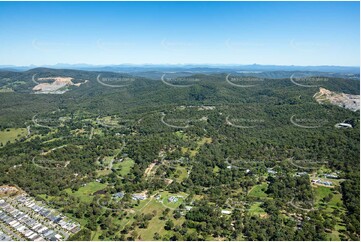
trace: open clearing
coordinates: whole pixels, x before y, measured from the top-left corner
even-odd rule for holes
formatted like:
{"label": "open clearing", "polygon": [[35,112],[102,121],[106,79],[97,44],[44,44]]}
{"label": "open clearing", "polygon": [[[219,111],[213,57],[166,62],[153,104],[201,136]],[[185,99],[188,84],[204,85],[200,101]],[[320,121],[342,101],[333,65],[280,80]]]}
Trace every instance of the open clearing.
{"label": "open clearing", "polygon": [[249,210],[249,213],[252,215],[259,216],[263,216],[267,215],[267,214],[264,209],[260,207],[263,204],[260,202],[256,202],[252,204]]}
{"label": "open clearing", "polygon": [[131,169],[134,165],[134,160],[133,160],[129,158],[123,158],[125,159],[121,162],[118,162],[113,165],[113,168],[118,169],[117,174],[121,176],[125,176],[129,173]]}
{"label": "open clearing", "polygon": [[267,197],[267,194],[264,192],[266,191],[268,186],[266,182],[263,183],[255,186],[250,190],[248,195],[252,197],[263,198]]}
{"label": "open clearing", "polygon": [[[152,200],[146,202],[146,203],[143,207],[142,203],[139,207],[141,208],[138,211],[145,214],[149,214],[155,212],[156,214],[149,222],[148,227],[144,229],[145,228],[136,228],[137,233],[140,235],[141,240],[150,241],[154,240],[154,235],[157,231],[162,237],[170,232],[164,229],[165,224],[168,219],[171,219],[174,223],[176,225],[180,225],[185,221],[184,217],[182,217],[178,219],[174,219],[171,211],[167,214],[166,219],[160,219],[161,215],[162,217],[162,212],[166,209],[163,205],[163,204],[158,201],[154,199],[150,199]],[[169,193],[165,192],[161,194],[168,194],[169,196]],[[178,204],[174,206],[179,206]],[[186,194],[182,194],[180,195],[184,195]],[[178,194],[173,194],[176,195]]]}
{"label": "open clearing", "polygon": [[[195,148],[181,147],[181,150],[183,154],[187,153],[188,152],[190,153],[190,157],[195,157],[199,150],[204,144],[208,144],[212,143],[213,139],[208,137],[204,137],[196,141],[196,146]],[[179,137],[179,134],[178,135]]]}
{"label": "open clearing", "polygon": [[[184,200],[188,195],[187,193],[181,192],[174,194],[170,193],[166,191],[164,191],[158,194],[162,197],[160,197],[159,202],[163,204],[165,208],[175,209],[179,207],[183,202]],[[168,200],[171,196],[172,197],[176,198],[177,201],[173,202]]]}
{"label": "open clearing", "polygon": [[187,179],[188,175],[188,173],[187,168],[180,165],[177,165],[177,166],[174,178],[176,179],[176,181],[180,183]]}
{"label": "open clearing", "polygon": [[0,131],[0,145],[1,143],[4,145],[8,142],[13,142],[17,139],[19,139],[26,136],[27,134],[27,129],[25,128],[9,128],[2,131]]}
{"label": "open clearing", "polygon": [[93,197],[93,193],[103,189],[108,185],[97,182],[91,182],[80,188],[79,189],[78,191],[72,192],[71,189],[65,189],[65,190],[68,194],[78,198],[82,201],[86,203],[90,203],[92,201]]}
{"label": "open clearing", "polygon": [[342,93],[339,93],[333,92],[324,88],[320,88],[319,91],[314,96],[317,102],[322,104],[325,103],[329,103],[344,108],[352,110],[350,111],[355,111],[360,110],[360,95],[354,95]]}

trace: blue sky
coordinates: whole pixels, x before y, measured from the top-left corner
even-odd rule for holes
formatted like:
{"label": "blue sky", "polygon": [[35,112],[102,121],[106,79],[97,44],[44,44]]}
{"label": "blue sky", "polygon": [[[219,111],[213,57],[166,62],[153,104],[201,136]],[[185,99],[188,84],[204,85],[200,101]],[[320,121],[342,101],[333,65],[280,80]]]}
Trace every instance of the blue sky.
{"label": "blue sky", "polygon": [[147,64],[255,64],[298,65],[331,65],[360,66],[360,9],[359,2],[0,2],[0,65],[47,65],[59,63],[82,63],[103,65],[108,64]]}

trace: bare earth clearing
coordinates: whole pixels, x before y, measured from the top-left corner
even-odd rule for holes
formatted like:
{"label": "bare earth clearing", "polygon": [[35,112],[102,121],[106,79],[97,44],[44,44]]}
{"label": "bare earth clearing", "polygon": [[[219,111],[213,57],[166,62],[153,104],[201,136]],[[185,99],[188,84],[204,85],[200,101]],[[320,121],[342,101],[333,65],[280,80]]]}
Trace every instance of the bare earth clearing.
{"label": "bare earth clearing", "polygon": [[[47,77],[45,78],[38,78],[38,81],[46,81],[53,80],[53,82],[51,83],[41,83],[35,86],[33,89],[36,93],[51,94],[49,93],[56,94],[61,94],[67,91],[67,89],[59,90],[68,86],[79,86],[84,83],[80,83],[76,83],[75,85],[72,81],[74,79],[70,77]],[[87,80],[85,80],[84,84],[85,82],[86,84]]]}
{"label": "bare earth clearing", "polygon": [[324,88],[320,88],[320,91],[315,94],[314,97],[318,103],[322,104],[324,103],[328,103],[354,111],[356,111],[360,109],[360,95],[354,95],[342,93],[339,93],[333,92]]}

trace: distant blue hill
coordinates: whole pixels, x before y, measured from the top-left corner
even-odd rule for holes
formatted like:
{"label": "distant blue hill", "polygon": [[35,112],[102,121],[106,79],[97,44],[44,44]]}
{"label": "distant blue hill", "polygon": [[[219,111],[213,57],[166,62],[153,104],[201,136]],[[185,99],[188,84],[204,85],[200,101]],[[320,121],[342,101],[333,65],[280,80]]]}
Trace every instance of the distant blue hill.
{"label": "distant blue hill", "polygon": [[42,67],[58,69],[71,69],[93,71],[101,71],[124,72],[135,72],[158,71],[184,71],[197,72],[216,73],[234,71],[246,72],[258,71],[256,72],[285,71],[300,71],[323,72],[348,73],[353,74],[360,74],[360,67],[348,66],[301,66],[261,65],[256,64],[250,65],[206,65],[208,64],[200,65],[191,64],[181,65],[153,65],[149,64],[141,65],[124,64],[120,65],[107,65],[103,66],[99,65],[79,64],[57,64],[55,65],[34,66],[36,65],[25,66],[0,65],[0,70],[17,71],[26,71],[38,67]]}

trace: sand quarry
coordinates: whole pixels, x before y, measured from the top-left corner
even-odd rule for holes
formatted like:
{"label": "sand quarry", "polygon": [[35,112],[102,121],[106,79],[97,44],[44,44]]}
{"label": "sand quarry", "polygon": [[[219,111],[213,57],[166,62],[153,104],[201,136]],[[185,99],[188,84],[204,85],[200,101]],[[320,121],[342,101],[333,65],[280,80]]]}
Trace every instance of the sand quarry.
{"label": "sand quarry", "polygon": [[354,95],[342,93],[339,93],[333,92],[324,88],[320,88],[319,92],[317,92],[314,96],[314,97],[318,103],[329,103],[344,108],[354,111],[356,111],[360,109],[360,95]]}
{"label": "sand quarry", "polygon": [[72,86],[78,86],[78,87],[82,84],[83,84],[89,81],[87,80],[86,79],[84,83],[77,83],[75,84],[72,82],[73,78],[71,77],[48,77],[44,78],[38,78],[38,81],[54,81],[51,83],[46,82],[44,83],[40,83],[33,88],[33,90],[37,93],[56,93],[60,94],[65,92],[68,90],[67,89],[63,87]]}

